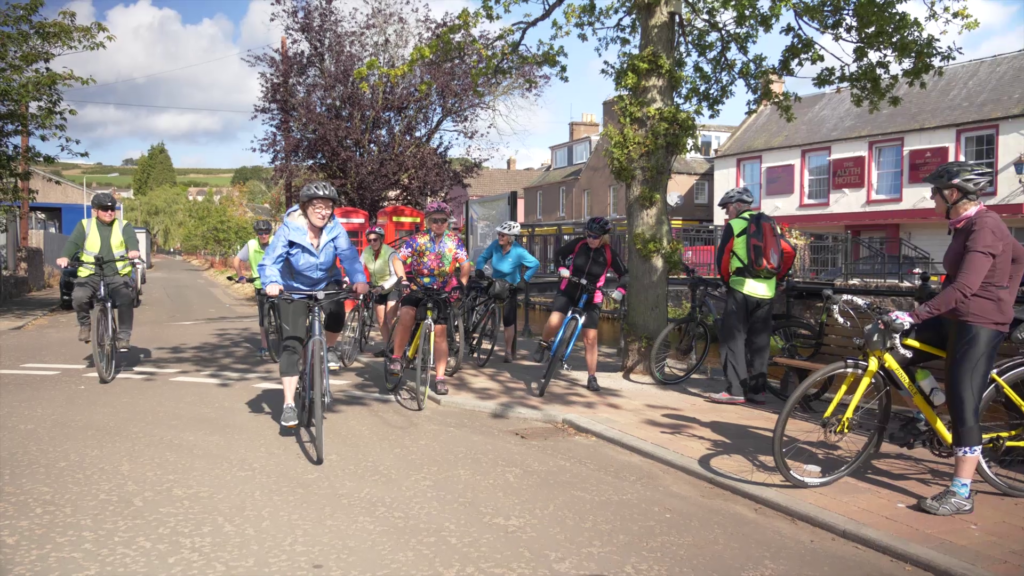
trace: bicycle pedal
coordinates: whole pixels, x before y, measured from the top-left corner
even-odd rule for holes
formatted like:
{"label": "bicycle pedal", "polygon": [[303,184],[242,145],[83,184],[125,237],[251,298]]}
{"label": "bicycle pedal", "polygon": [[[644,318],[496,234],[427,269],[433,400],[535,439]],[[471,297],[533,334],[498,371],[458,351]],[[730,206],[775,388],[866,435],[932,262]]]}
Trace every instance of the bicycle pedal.
{"label": "bicycle pedal", "polygon": [[572,367],[568,364],[567,363],[563,363],[562,368],[565,371],[570,372],[572,371]]}

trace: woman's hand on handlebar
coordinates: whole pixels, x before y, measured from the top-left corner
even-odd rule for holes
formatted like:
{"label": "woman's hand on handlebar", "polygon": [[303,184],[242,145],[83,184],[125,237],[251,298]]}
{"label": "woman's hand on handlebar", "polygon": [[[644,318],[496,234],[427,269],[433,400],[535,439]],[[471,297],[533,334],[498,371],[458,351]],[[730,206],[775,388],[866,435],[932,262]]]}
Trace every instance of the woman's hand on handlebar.
{"label": "woman's hand on handlebar", "polygon": [[570,272],[567,268],[561,267],[558,269],[558,273],[561,278],[569,278],[570,276]]}
{"label": "woman's hand on handlebar", "polygon": [[361,294],[366,294],[369,290],[369,286],[365,281],[360,283],[356,283],[352,285],[352,289],[358,294],[363,295]]}
{"label": "woman's hand on handlebar", "polygon": [[894,311],[887,314],[892,330],[896,332],[902,332],[912,327],[914,323],[911,317],[908,313],[900,311]]}
{"label": "woman's hand on handlebar", "polygon": [[271,284],[265,287],[265,291],[268,297],[278,297],[283,291],[282,286],[278,284]]}

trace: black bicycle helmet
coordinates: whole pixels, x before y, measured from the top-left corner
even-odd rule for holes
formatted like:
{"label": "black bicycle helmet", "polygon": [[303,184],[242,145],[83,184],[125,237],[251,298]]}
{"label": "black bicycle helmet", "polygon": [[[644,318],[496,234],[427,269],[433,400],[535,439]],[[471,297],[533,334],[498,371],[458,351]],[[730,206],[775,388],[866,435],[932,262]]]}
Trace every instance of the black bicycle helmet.
{"label": "black bicycle helmet", "polygon": [[254,222],[253,227],[254,231],[258,234],[270,234],[273,228],[271,222],[267,220],[258,220]]}
{"label": "black bicycle helmet", "polygon": [[752,205],[754,202],[754,198],[752,193],[745,185],[728,191],[724,194],[718,203],[718,207],[725,207],[731,204],[736,203],[748,204]]}
{"label": "black bicycle helmet", "polygon": [[94,209],[109,210],[116,209],[117,202],[113,195],[105,192],[101,192],[94,195],[91,201],[91,205]]}
{"label": "black bicycle helmet", "polygon": [[340,201],[336,190],[329,182],[323,181],[314,181],[307,184],[301,189],[299,197],[300,204],[317,199],[327,199],[336,204]]}
{"label": "black bicycle helmet", "polygon": [[[940,195],[947,204],[946,213],[946,219],[950,219],[950,213],[953,206],[965,200],[976,200],[981,192],[987,189],[993,178],[992,170],[982,165],[961,161],[945,163],[923,179],[925,182],[933,186],[932,192]],[[951,203],[946,195],[945,190],[956,188],[961,193],[961,197]]]}
{"label": "black bicycle helmet", "polygon": [[586,232],[593,234],[602,236],[607,234],[612,230],[612,225],[610,221],[604,217],[596,216],[589,219],[586,224]]}

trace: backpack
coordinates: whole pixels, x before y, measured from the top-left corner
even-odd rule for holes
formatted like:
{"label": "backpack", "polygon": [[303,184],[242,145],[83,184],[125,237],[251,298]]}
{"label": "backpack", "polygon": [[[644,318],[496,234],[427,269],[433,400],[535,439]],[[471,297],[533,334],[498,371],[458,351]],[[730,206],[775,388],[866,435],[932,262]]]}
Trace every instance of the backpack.
{"label": "backpack", "polygon": [[737,276],[756,279],[774,279],[784,270],[783,245],[784,239],[774,219],[762,212],[758,212],[738,219],[748,222],[747,228],[737,234],[737,239],[745,236],[747,251],[747,262],[734,253],[741,265]]}

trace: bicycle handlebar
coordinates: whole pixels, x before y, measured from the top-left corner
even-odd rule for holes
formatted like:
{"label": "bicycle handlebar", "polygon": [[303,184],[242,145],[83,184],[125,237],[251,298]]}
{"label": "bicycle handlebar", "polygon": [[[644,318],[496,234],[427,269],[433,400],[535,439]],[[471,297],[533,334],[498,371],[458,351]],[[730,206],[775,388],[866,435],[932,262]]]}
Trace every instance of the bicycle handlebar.
{"label": "bicycle handlebar", "polygon": [[837,322],[845,327],[850,327],[851,323],[842,317],[839,308],[841,304],[850,303],[857,305],[872,315],[874,321],[878,322],[882,328],[887,329],[893,333],[894,337],[890,339],[893,348],[905,357],[909,357],[913,354],[902,346],[900,335],[903,331],[894,325],[892,319],[888,316],[892,311],[886,308],[873,304],[866,300],[853,295],[846,294],[842,295],[836,295],[830,290],[825,289],[822,293],[825,304],[830,307],[830,312]]}

